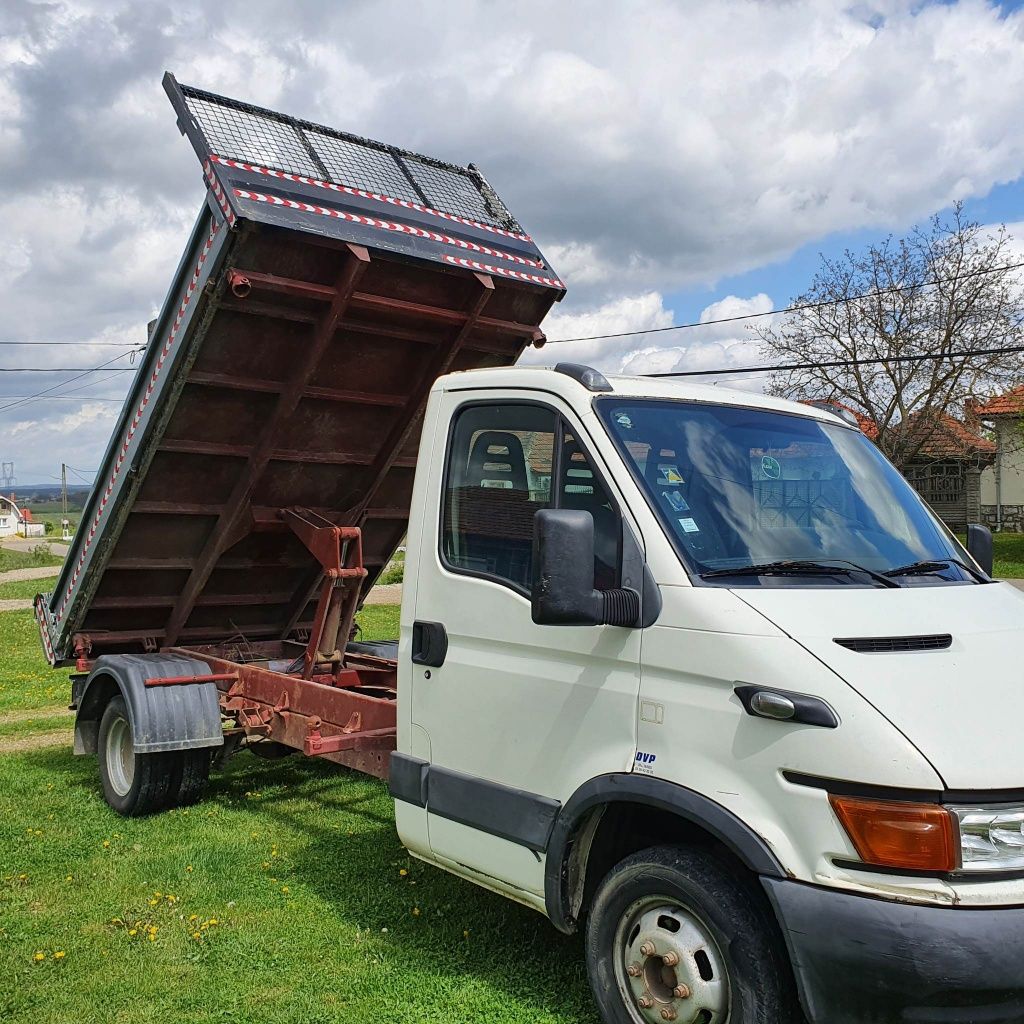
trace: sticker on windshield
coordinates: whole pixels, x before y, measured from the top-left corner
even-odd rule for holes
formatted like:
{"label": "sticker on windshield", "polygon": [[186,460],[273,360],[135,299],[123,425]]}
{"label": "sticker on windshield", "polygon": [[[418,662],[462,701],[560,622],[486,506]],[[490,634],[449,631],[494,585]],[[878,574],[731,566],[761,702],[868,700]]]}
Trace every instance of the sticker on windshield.
{"label": "sticker on windshield", "polygon": [[683,531],[687,533],[699,532],[699,528],[694,519],[692,518],[679,518],[678,522]]}
{"label": "sticker on windshield", "polygon": [[684,479],[675,465],[663,464],[658,465],[659,476],[657,482],[660,485],[677,484],[683,483]]}
{"label": "sticker on windshield", "polygon": [[616,414],[616,421],[617,425],[624,429],[632,429],[632,421],[629,415],[622,413]]}
{"label": "sticker on windshield", "polygon": [[767,479],[776,480],[781,477],[781,466],[777,459],[769,455],[763,455],[761,459],[761,468],[764,475]]}
{"label": "sticker on windshield", "polygon": [[680,512],[684,512],[689,511],[689,506],[679,491],[674,490],[663,492],[663,496],[673,511]]}

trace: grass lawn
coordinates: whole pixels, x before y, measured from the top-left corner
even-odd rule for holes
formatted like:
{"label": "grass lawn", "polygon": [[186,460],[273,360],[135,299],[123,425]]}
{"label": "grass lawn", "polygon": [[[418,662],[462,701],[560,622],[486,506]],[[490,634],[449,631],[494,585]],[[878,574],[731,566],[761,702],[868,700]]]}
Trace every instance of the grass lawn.
{"label": "grass lawn", "polygon": [[33,599],[37,593],[47,593],[53,589],[56,576],[48,578],[0,583],[0,600],[15,599]]}
{"label": "grass lawn", "polygon": [[994,576],[1001,578],[1024,578],[1024,534],[1002,532],[993,534],[994,558]]}
{"label": "grass lawn", "polygon": [[[31,612],[0,612],[0,640],[4,654],[0,683],[0,1005],[4,1024],[181,1021],[347,1022],[589,1022],[594,1019],[578,940],[559,936],[541,916],[407,857],[394,832],[392,806],[383,783],[301,756],[268,763],[243,752],[213,778],[207,799],[196,807],[139,820],[118,818],[101,800],[94,759],[71,756],[68,671],[50,671],[43,661]],[[362,613],[364,640],[397,636],[398,607],[379,606]]]}
{"label": "grass lawn", "polygon": [[17,569],[45,566],[58,566],[62,564],[63,557],[52,553],[47,542],[41,538],[34,549],[26,551],[0,547],[0,572]]}

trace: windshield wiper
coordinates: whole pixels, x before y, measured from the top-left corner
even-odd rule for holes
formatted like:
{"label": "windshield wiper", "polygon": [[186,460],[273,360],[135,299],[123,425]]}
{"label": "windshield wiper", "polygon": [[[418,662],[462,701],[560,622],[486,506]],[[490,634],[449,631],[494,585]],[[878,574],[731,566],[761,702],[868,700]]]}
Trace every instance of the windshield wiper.
{"label": "windshield wiper", "polygon": [[868,568],[846,560],[834,560],[840,564],[833,564],[810,560],[781,560],[772,562],[712,570],[700,574],[702,579],[736,576],[779,575],[829,575],[863,573],[885,588],[898,588],[899,584],[887,576]]}
{"label": "windshield wiper", "polygon": [[889,570],[883,574],[887,577],[892,577],[912,575],[923,575],[938,572],[952,564],[962,569],[972,577],[977,583],[987,583],[991,581],[982,573],[956,558],[939,558],[919,561]]}

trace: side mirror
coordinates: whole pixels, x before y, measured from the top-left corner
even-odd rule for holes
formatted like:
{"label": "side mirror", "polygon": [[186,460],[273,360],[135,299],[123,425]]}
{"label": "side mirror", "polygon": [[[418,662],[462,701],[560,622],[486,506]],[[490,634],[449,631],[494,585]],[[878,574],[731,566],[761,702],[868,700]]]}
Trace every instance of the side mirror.
{"label": "side mirror", "polygon": [[588,511],[561,509],[542,509],[534,517],[532,594],[531,611],[533,621],[538,624],[563,625],[604,625],[639,626],[640,598],[638,591],[623,588],[601,592],[594,589],[594,525],[592,516]]}
{"label": "side mirror", "polygon": [[967,529],[967,551],[986,575],[992,576],[994,559],[993,552],[993,540],[991,530],[982,524],[968,524]]}

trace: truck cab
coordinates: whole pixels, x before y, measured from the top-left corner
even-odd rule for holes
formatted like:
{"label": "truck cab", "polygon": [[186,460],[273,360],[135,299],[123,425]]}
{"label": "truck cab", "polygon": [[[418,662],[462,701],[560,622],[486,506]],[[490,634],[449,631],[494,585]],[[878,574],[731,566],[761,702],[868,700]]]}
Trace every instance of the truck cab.
{"label": "truck cab", "polygon": [[1024,598],[1009,584],[992,581],[858,429],[822,408],[719,388],[616,377],[566,366],[458,372],[437,381],[428,403],[411,509],[398,664],[398,745],[390,775],[399,835],[413,854],[542,911],[563,931],[585,927],[591,984],[608,1020],[744,1021],[789,1019],[798,1001],[814,1021],[932,1020],[1022,1020],[1024,905],[1024,771],[1016,744],[999,742],[999,723],[1024,713],[1024,689],[1005,652],[1020,639]]}

